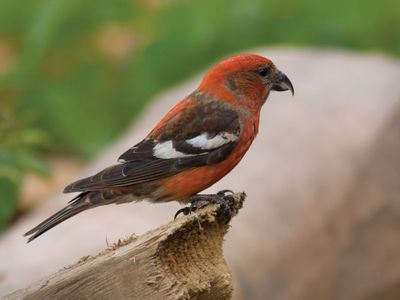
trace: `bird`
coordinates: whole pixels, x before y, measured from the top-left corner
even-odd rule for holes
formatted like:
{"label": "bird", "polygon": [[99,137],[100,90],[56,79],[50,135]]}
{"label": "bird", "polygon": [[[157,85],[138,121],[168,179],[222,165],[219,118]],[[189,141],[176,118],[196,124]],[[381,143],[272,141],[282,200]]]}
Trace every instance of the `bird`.
{"label": "bird", "polygon": [[92,176],[78,180],[65,187],[64,193],[80,192],[77,196],[68,202],[68,205],[24,234],[30,242],[60,223],[81,212],[98,206],[148,200],[155,203],[175,201],[185,204],[191,204],[190,208],[177,211],[186,214],[196,207],[196,203],[207,201],[207,197],[202,197],[199,193],[214,184],[227,174],[238,164],[249,148],[258,133],[261,108],[272,91],[290,91],[294,96],[294,88],[288,77],[276,67],[270,59],[254,54],[241,54],[222,60],[206,73],[197,89],[175,105],[156,125],[145,138],[122,154],[118,159],[118,163],[107,168]]}

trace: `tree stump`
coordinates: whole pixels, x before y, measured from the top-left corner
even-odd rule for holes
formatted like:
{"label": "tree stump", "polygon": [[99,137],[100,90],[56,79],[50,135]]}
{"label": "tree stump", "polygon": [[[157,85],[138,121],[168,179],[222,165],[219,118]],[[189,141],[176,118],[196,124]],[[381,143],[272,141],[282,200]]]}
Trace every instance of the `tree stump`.
{"label": "tree stump", "polygon": [[[119,241],[94,257],[90,256],[83,257],[74,265],[67,267],[29,287],[17,291],[5,297],[5,299],[203,299],[230,299],[232,295],[231,274],[223,256],[222,248],[224,237],[229,227],[219,205],[211,204],[194,213],[177,219],[138,237],[133,236],[123,241]],[[242,205],[245,198],[245,193],[238,193],[231,196],[230,207],[233,215],[237,214]]]}

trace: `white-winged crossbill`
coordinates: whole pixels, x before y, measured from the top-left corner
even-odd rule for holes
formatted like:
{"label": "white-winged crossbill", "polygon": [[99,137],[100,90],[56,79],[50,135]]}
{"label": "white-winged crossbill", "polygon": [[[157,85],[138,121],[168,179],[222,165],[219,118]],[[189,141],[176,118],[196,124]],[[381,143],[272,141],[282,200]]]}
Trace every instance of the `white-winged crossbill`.
{"label": "white-winged crossbill", "polygon": [[34,239],[56,225],[84,210],[105,204],[129,202],[147,199],[153,202],[162,202],[174,200],[186,203],[195,195],[221,179],[237,165],[251,145],[258,132],[260,111],[271,90],[294,92],[292,84],[286,75],[279,71],[271,61],[258,55],[238,55],[222,61],[206,74],[198,88],[169,111],[166,115],[144,139],[121,155],[118,164],[109,167],[93,176],[79,180],[67,186],[63,192],[80,192],[67,206],[29,231],[24,235],[31,235],[28,242]]}

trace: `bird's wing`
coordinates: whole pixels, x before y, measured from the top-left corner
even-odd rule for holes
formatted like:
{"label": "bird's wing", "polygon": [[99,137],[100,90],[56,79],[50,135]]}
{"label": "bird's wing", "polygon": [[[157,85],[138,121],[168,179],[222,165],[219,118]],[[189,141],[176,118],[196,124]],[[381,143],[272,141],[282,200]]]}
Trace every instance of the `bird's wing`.
{"label": "bird's wing", "polygon": [[241,134],[241,125],[237,112],[229,107],[211,101],[205,104],[194,100],[185,104],[185,108],[176,111],[172,110],[155,128],[145,139],[121,155],[119,159],[120,164],[109,167],[95,175],[75,182],[66,187],[64,192],[80,192],[100,190],[104,189],[138,184],[168,177],[190,168],[214,164],[219,162],[226,158],[235,146]]}

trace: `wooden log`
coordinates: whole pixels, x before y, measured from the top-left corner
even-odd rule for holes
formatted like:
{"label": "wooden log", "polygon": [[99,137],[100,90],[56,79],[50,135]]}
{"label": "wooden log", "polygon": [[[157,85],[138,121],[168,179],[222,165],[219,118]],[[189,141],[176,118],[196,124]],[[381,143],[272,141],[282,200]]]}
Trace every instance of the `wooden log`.
{"label": "wooden log", "polygon": [[[60,271],[28,287],[8,295],[4,299],[203,299],[230,299],[232,295],[231,274],[223,256],[222,247],[224,237],[229,227],[219,205],[211,204],[190,215],[178,218],[147,233],[138,237],[133,236],[123,241],[120,241],[94,257],[88,256],[81,258],[79,262]],[[230,198],[230,207],[233,215],[237,214],[243,203],[245,197],[245,193],[239,193]]]}

